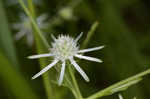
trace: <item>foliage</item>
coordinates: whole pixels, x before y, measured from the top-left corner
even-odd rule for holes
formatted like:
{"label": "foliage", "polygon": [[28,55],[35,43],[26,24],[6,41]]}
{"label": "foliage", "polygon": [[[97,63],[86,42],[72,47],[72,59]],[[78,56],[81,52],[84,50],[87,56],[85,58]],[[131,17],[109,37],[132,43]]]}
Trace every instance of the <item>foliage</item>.
{"label": "foliage", "polygon": [[[148,79],[143,78],[150,73],[149,64],[150,64],[149,59],[149,44],[150,40],[149,29],[149,11],[150,9],[147,1],[135,0],[131,1],[121,0],[81,0],[50,0],[28,0],[25,2],[22,0],[13,0],[19,2],[12,5],[8,4],[7,0],[0,0],[0,23],[1,21],[0,30],[0,69],[1,91],[0,98],[11,99],[75,99],[99,99],[110,99],[117,98],[118,92],[121,92],[126,99],[132,98],[134,95],[139,99],[148,99],[150,90],[149,84],[150,80]],[[36,53],[40,54],[49,52],[50,45],[52,41],[51,36],[52,34],[56,36],[60,34],[68,34],[75,38],[81,32],[83,32],[83,37],[79,44],[82,49],[95,46],[105,45],[105,49],[101,52],[96,52],[91,56],[102,57],[104,63],[100,64],[96,63],[88,62],[81,60],[76,61],[86,66],[83,68],[91,79],[89,83],[84,82],[76,73],[69,62],[67,62],[67,68],[65,74],[63,86],[58,86],[57,81],[60,68],[60,64],[58,64],[56,68],[44,74],[41,79],[40,77],[34,80],[30,79],[34,73],[45,67],[51,60],[51,58],[44,58],[39,60],[39,65],[37,61],[25,59],[28,56]],[[12,24],[18,21],[20,13],[25,13],[29,17],[33,31],[33,35],[35,42],[32,46],[28,46],[25,42],[25,37],[17,42],[14,37],[17,31],[12,28]],[[37,16],[42,15],[40,14],[45,13],[50,17],[46,20],[49,24],[47,29],[40,29],[36,21]]]}

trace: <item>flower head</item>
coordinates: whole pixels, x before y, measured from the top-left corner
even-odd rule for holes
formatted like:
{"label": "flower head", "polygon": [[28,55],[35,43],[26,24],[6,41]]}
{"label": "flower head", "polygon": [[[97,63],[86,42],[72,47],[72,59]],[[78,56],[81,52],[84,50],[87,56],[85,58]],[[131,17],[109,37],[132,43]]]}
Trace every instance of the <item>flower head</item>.
{"label": "flower head", "polygon": [[54,41],[52,44],[52,48],[50,48],[50,53],[37,55],[30,56],[27,58],[34,59],[44,57],[53,57],[54,59],[52,63],[47,66],[38,73],[31,78],[34,79],[38,77],[44,73],[52,67],[57,63],[60,61],[62,62],[61,72],[60,73],[59,84],[60,86],[63,80],[64,72],[65,72],[66,60],[69,60],[74,67],[81,75],[86,81],[89,81],[89,79],[85,72],[84,72],[76,62],[74,59],[74,57],[76,57],[81,59],[90,60],[88,61],[103,62],[99,59],[87,56],[83,56],[82,54],[86,52],[89,52],[102,49],[103,47],[104,49],[104,46],[94,47],[96,48],[91,48],[80,50],[79,51],[79,47],[77,43],[77,42],[80,38],[82,35],[82,33],[75,39],[69,36],[63,35],[59,35],[58,38],[55,38],[53,35],[52,37]]}
{"label": "flower head", "polygon": [[54,39],[54,42],[52,44],[52,48],[50,48],[50,52],[53,54],[56,59],[63,61],[72,57],[76,54],[77,54],[78,48],[77,44],[74,40],[74,39],[68,36],[65,36],[61,35],[57,38],[59,39]]}
{"label": "flower head", "polygon": [[[21,14],[20,17],[21,21],[17,23],[14,23],[12,27],[17,30],[18,30],[18,32],[15,36],[16,41],[17,40],[19,40],[24,36],[26,36],[27,42],[27,43],[30,47],[33,43],[34,37],[33,39],[32,30],[32,25],[30,19],[26,16],[24,15],[26,14]],[[44,21],[47,19],[47,15],[45,14],[40,15],[39,17],[37,17],[36,21],[40,29],[43,29],[47,27],[49,25]]]}
{"label": "flower head", "polygon": [[[6,3],[8,6],[19,4],[18,0],[7,0]],[[44,2],[40,2],[43,0],[32,0],[32,2],[36,5],[40,5]],[[28,5],[27,0],[23,0],[23,1],[27,6],[27,3]]]}

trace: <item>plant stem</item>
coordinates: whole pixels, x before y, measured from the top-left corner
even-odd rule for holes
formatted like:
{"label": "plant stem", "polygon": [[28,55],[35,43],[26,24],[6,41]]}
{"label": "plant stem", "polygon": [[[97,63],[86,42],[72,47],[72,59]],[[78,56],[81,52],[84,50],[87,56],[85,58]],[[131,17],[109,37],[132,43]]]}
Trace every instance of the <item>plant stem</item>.
{"label": "plant stem", "polygon": [[[28,0],[28,9],[26,8],[24,4],[20,1],[20,5],[21,3],[23,8],[24,5],[24,9],[27,14],[28,12],[27,16],[28,15],[32,23],[34,29],[32,30],[34,30],[34,34],[37,47],[37,52],[39,53],[44,52],[43,48],[44,50],[43,46],[41,46],[39,42],[41,41],[39,39],[40,37],[42,41],[43,40],[44,45],[49,48],[48,46],[49,46],[46,40],[43,36],[42,33],[38,27],[35,21],[34,21],[36,17],[36,15],[34,7],[32,0]],[[43,80],[47,96],[48,99],[54,99],[52,93],[52,88],[50,82],[49,76],[50,75],[46,74],[43,76]],[[43,68],[44,68],[45,64],[46,66],[46,61],[44,60],[40,60],[40,65],[41,63],[40,67]]]}
{"label": "plant stem", "polygon": [[121,85],[125,84],[129,82],[142,77],[148,74],[150,74],[150,69],[147,70],[136,75],[128,78],[117,83],[110,86],[111,87],[105,88],[105,89],[98,92],[92,95],[85,99],[95,99],[100,98],[104,96],[108,95],[109,92],[115,88],[116,88]]}
{"label": "plant stem", "polygon": [[[83,99],[83,98],[78,85],[73,71],[70,65],[69,68],[69,72],[71,76],[73,83],[73,84],[75,88],[75,93],[73,90],[74,96],[75,94],[76,99]],[[82,48],[85,48],[87,45],[92,36],[98,25],[98,24],[97,20],[96,23],[95,21],[93,25],[92,25],[90,30],[89,31],[86,39],[83,43]]]}
{"label": "plant stem", "polygon": [[87,34],[87,36],[81,47],[83,50],[85,48],[93,35],[95,31],[99,24],[97,21],[93,23],[90,29]]}
{"label": "plant stem", "polygon": [[36,15],[34,14],[36,14],[35,11],[35,10],[32,0],[28,0],[28,8],[31,14],[34,19],[36,18]]}
{"label": "plant stem", "polygon": [[[74,88],[75,86],[76,94],[75,95],[76,99],[83,99],[83,97],[82,96],[78,85],[73,71],[70,65],[69,67],[69,72],[71,76],[73,82]],[[78,96],[77,97],[77,95],[78,95]]]}

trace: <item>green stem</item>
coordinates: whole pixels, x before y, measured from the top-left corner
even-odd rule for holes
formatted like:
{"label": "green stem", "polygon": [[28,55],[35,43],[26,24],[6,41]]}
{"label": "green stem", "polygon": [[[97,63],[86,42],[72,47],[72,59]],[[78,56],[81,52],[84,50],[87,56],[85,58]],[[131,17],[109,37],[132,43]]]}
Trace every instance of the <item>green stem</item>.
{"label": "green stem", "polygon": [[[37,26],[35,22],[35,25],[33,24],[34,26],[33,25],[34,31],[35,39],[37,47],[37,52],[39,53],[44,52],[43,47],[44,46],[40,46],[39,39],[40,38],[46,42],[45,45],[47,47],[48,47],[47,44],[48,44],[46,40],[44,38],[42,34],[40,33],[42,33],[38,27]],[[52,91],[52,87],[50,83],[50,79],[48,74],[46,74],[43,76],[43,80],[47,96],[48,99],[53,99]],[[32,23],[33,23],[35,18],[36,18],[36,15],[34,6],[32,0],[28,0],[28,7],[27,11],[29,8],[29,11],[28,11],[31,16],[31,18],[29,19],[33,20]],[[41,69],[45,67],[46,63],[46,61],[44,60],[40,60],[40,62],[41,66],[40,64]],[[36,32],[36,28],[35,28],[36,26],[38,30]]]}
{"label": "green stem", "polygon": [[50,47],[48,43],[42,34],[42,32],[39,28],[34,19],[34,18],[30,12],[28,8],[27,8],[22,0],[18,0],[20,4],[24,10],[25,12],[28,16],[31,21],[31,22],[33,25],[33,26],[40,37],[47,48],[51,48]]}
{"label": "green stem", "polygon": [[35,10],[32,0],[28,0],[28,8],[33,18],[35,19],[36,16],[35,13],[36,15]]}
{"label": "green stem", "polygon": [[73,83],[74,86],[76,91],[76,94],[74,94],[76,98],[77,99],[83,99],[83,97],[82,96],[78,85],[73,71],[70,65],[69,68],[69,72],[71,76]]}
{"label": "green stem", "polygon": [[[70,65],[69,68],[69,72],[71,76],[73,83],[73,84],[75,88],[75,93],[73,89],[74,96],[77,98],[75,99],[83,99],[83,98],[78,85],[74,74],[72,69]],[[95,22],[94,23],[91,27],[89,31],[86,39],[83,43],[82,49],[83,48],[85,48],[87,46],[88,42],[91,38],[96,29],[98,25],[98,22],[97,21]]]}
{"label": "green stem", "polygon": [[87,34],[87,36],[81,47],[83,49],[86,47],[91,38],[95,32],[96,28],[98,27],[99,23],[97,21],[93,23],[90,29]]}
{"label": "green stem", "polygon": [[92,95],[85,99],[95,99],[100,98],[104,96],[108,95],[108,93],[112,91],[114,89],[121,85],[125,84],[129,82],[142,77],[148,74],[150,74],[150,69],[147,70],[136,75],[128,78],[117,83],[110,86],[111,87],[105,88],[105,89],[98,92]]}

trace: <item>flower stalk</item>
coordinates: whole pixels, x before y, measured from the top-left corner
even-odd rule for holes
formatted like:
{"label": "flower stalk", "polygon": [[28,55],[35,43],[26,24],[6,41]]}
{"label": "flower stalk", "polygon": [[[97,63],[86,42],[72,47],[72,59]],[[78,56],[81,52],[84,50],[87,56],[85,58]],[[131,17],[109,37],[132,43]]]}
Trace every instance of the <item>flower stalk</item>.
{"label": "flower stalk", "polygon": [[76,91],[74,92],[77,94],[74,94],[76,98],[77,99],[82,99],[83,98],[81,93],[80,90],[80,89],[77,82],[73,71],[71,67],[69,65],[69,72],[71,76],[74,87]]}
{"label": "flower stalk", "polygon": [[[34,7],[32,0],[28,0],[28,8],[27,8],[22,0],[18,0],[20,4],[24,10],[25,12],[28,16],[30,20],[35,31],[34,30],[35,39],[37,46],[37,51],[39,54],[42,50],[42,52],[44,51],[42,46],[40,46],[39,41],[40,38],[43,42],[44,44],[44,47],[45,45],[47,49],[49,46],[46,40],[42,34],[42,33],[37,24],[35,21],[35,16],[36,18]],[[47,75],[43,77],[44,84],[46,91],[48,99],[55,99],[53,98],[54,96],[52,94],[52,90],[49,77],[48,74]],[[45,63],[46,65],[46,61],[42,60],[40,60],[41,67],[42,69]]]}

